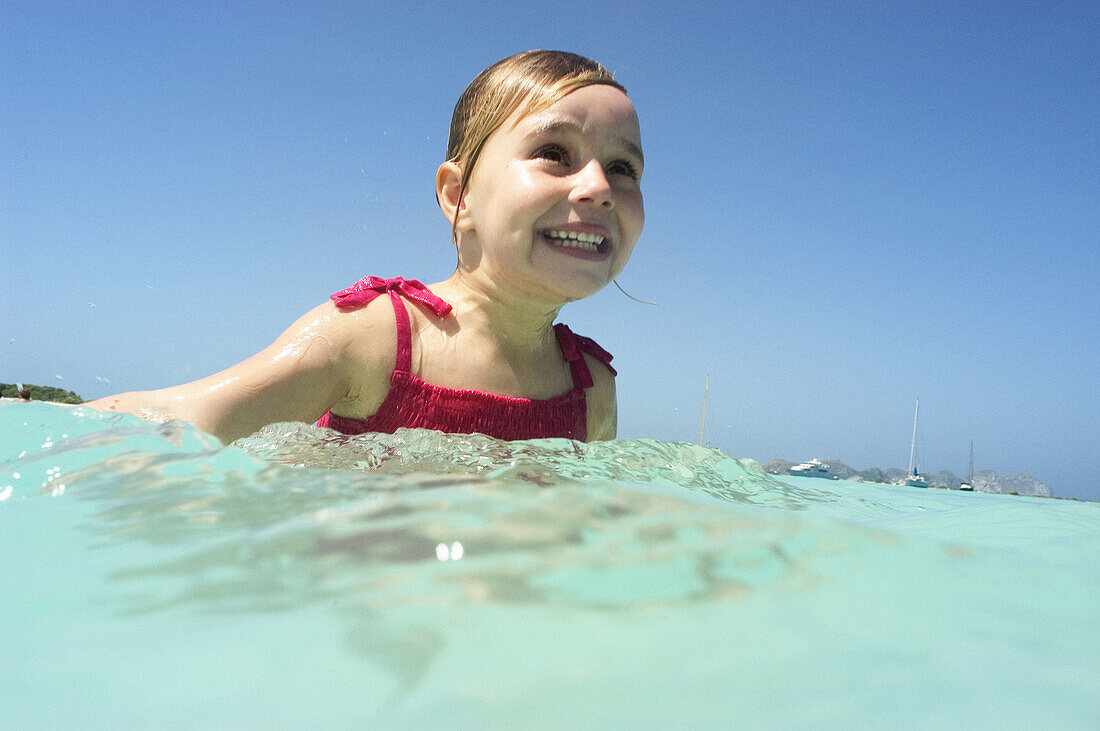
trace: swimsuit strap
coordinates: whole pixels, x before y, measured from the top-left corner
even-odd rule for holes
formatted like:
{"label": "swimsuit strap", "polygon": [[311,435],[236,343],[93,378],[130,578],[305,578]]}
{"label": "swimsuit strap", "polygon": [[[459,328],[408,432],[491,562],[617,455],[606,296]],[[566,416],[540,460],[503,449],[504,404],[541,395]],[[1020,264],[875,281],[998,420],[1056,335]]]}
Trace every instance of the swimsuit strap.
{"label": "swimsuit strap", "polygon": [[406,372],[411,371],[411,330],[409,314],[400,295],[419,302],[441,317],[450,313],[452,306],[434,294],[418,280],[407,280],[399,277],[387,279],[372,276],[361,279],[349,288],[333,294],[331,298],[339,309],[354,309],[365,305],[384,292],[388,292],[394,308],[397,330],[397,341],[395,370]]}
{"label": "swimsuit strap", "polygon": [[391,289],[389,295],[394,308],[397,332],[397,339],[395,361],[395,371],[411,372],[411,330],[410,317],[404,304],[397,292]]}
{"label": "swimsuit strap", "polygon": [[554,327],[563,354],[570,367],[575,389],[584,389],[593,387],[594,382],[583,354],[586,352],[598,359],[606,365],[613,375],[617,375],[615,369],[609,364],[613,356],[589,338],[574,334],[565,324],[557,323]]}

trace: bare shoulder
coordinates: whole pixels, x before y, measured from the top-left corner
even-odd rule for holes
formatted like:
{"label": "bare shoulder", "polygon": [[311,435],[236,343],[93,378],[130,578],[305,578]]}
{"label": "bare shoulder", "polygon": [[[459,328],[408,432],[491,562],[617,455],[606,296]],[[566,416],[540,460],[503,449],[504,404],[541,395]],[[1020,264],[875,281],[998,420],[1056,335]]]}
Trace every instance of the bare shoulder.
{"label": "bare shoulder", "polygon": [[614,373],[602,360],[588,353],[583,354],[594,384],[586,393],[588,414],[587,423],[588,441],[608,440],[616,438],[617,428],[617,404]]}
{"label": "bare shoulder", "polygon": [[339,353],[354,362],[365,364],[392,365],[396,344],[396,326],[393,306],[388,297],[378,297],[366,305],[352,309],[337,308],[331,301],[318,306],[300,319],[297,324],[310,331],[313,336],[327,341],[333,352]]}
{"label": "bare shoulder", "polygon": [[332,412],[351,418],[364,418],[375,412],[389,390],[390,379],[396,363],[396,345],[397,333],[394,307],[389,297],[380,296],[363,306],[352,309],[337,308],[332,302],[326,303],[315,309],[318,326],[317,336],[330,342],[331,351],[340,359],[341,370],[346,376],[348,387],[344,397],[332,406]]}

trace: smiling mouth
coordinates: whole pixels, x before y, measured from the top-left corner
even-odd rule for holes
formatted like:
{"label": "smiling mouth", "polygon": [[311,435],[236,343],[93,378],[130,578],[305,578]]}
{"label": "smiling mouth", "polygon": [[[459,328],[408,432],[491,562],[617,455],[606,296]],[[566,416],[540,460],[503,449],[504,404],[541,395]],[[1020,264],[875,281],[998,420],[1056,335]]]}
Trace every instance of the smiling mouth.
{"label": "smiling mouth", "polygon": [[610,248],[610,243],[605,237],[599,234],[560,230],[548,230],[543,232],[543,236],[551,242],[554,246],[598,254],[603,254],[608,252]]}

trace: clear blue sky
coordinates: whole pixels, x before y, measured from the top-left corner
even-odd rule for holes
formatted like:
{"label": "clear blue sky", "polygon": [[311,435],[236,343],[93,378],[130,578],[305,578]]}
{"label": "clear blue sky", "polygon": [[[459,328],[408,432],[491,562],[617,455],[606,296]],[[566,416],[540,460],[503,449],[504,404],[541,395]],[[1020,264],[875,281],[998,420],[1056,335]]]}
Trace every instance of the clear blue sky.
{"label": "clear blue sky", "polygon": [[435,281],[449,276],[455,260],[431,189],[455,99],[474,74],[499,57],[534,47],[567,49],[594,57],[618,73],[640,112],[646,157],[647,228],[620,283],[659,308],[635,304],[612,289],[565,309],[561,318],[613,351],[620,371],[620,436],[697,440],[705,379],[710,378],[705,440],[729,454],[759,459],[837,457],[856,467],[907,465],[914,399],[921,397],[923,466],[964,473],[971,438],[978,469],[1035,473],[1060,495],[1099,498],[1100,391],[1100,3],[656,3],[10,2],[0,3],[0,380],[59,385],[87,396],[174,384],[211,373],[261,349],[305,310],[366,273]]}

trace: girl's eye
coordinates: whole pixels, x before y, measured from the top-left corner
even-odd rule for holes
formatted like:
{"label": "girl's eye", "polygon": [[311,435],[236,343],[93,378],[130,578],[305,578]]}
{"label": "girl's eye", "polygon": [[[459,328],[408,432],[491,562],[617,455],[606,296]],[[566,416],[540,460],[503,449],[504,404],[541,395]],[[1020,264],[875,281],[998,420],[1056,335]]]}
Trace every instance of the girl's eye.
{"label": "girl's eye", "polygon": [[551,144],[539,148],[535,153],[533,157],[554,162],[568,164],[568,155],[565,149],[559,145]]}
{"label": "girl's eye", "polygon": [[639,179],[637,169],[631,162],[624,160],[618,160],[610,164],[607,168],[607,173],[614,175],[625,175],[636,181]]}

